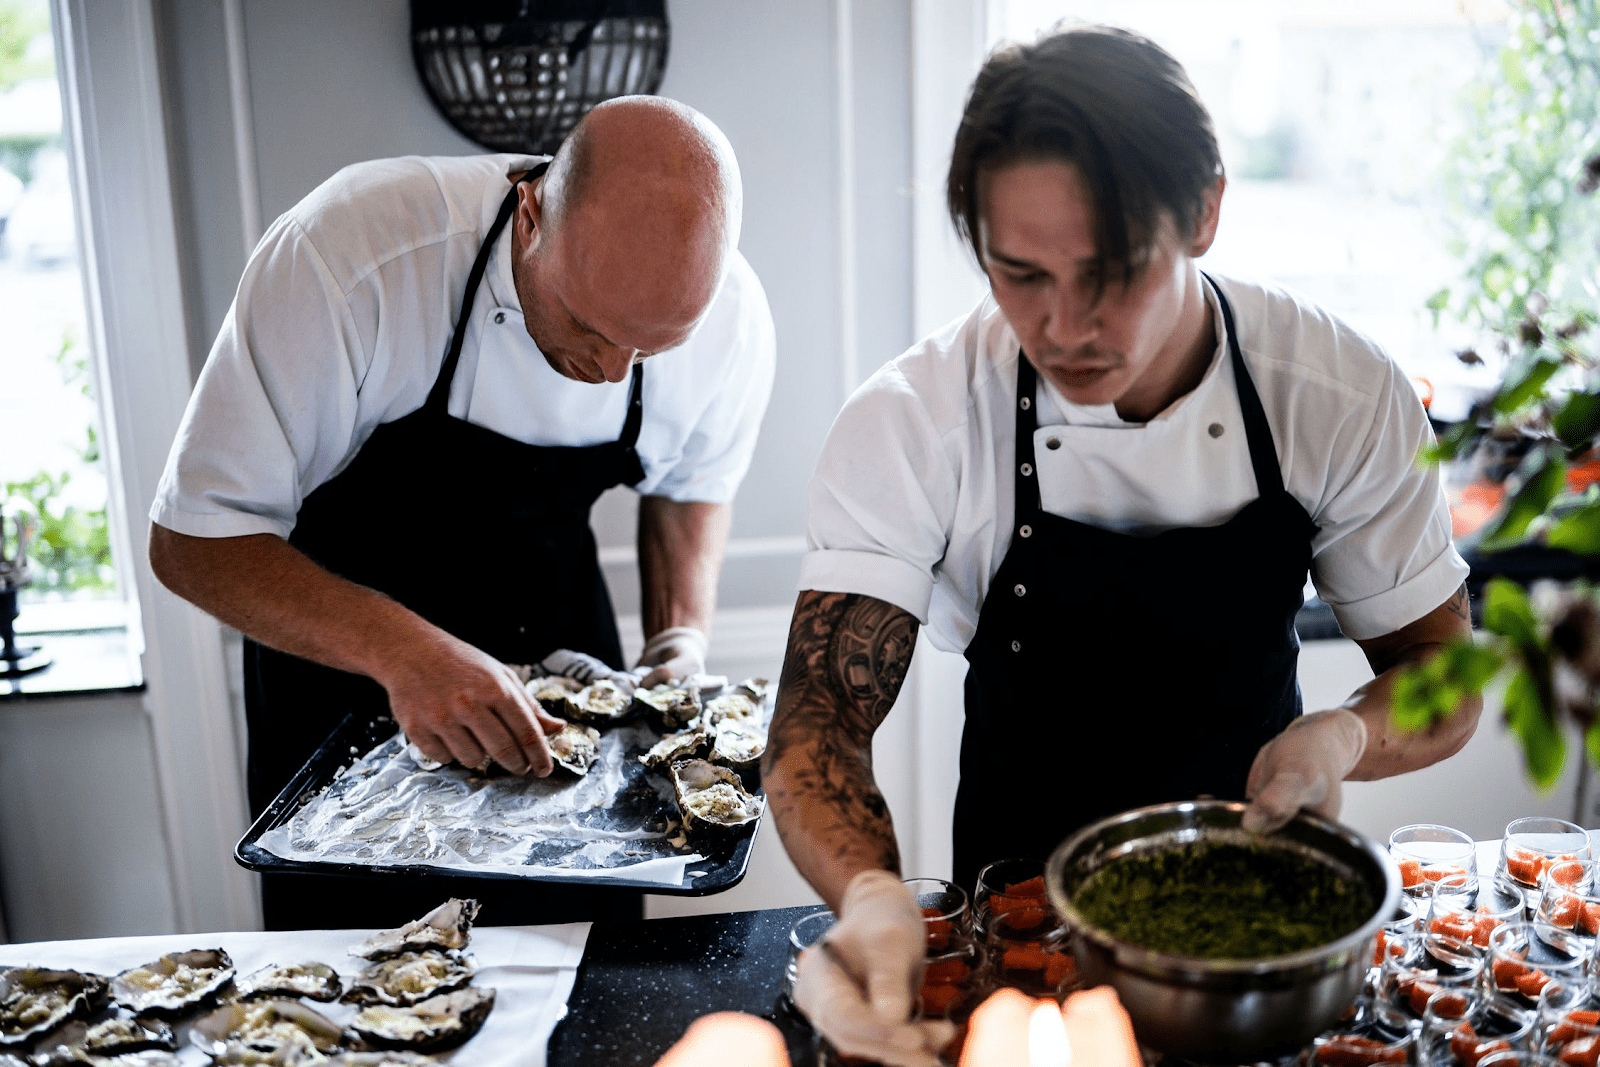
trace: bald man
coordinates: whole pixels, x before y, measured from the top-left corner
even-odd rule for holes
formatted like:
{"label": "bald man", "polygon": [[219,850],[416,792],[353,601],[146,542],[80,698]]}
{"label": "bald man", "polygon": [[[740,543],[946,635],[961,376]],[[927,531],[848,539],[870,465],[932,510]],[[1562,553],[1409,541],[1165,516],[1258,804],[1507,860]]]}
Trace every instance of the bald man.
{"label": "bald man", "polygon": [[[164,585],[244,633],[250,805],[257,817],[347,713],[393,716],[427,756],[476,767],[491,759],[516,773],[549,774],[546,734],[560,726],[529,697],[508,664],[535,663],[557,648],[580,650],[621,669],[621,644],[587,516],[604,490],[626,484],[640,492],[638,541],[646,667],[661,678],[702,668],[732,498],[748,464],[772,382],[773,322],[760,284],[737,250],[742,190],[731,146],[709,120],[686,106],[652,97],[627,97],[594,108],[550,160],[505,155],[379,160],[344,168],[278,220],[256,248],[193,394],[151,511],[150,563]],[[389,926],[417,916],[451,892],[484,900],[480,922],[502,924],[638,915],[638,896],[428,879],[403,882],[277,875],[262,882],[268,929]]]}

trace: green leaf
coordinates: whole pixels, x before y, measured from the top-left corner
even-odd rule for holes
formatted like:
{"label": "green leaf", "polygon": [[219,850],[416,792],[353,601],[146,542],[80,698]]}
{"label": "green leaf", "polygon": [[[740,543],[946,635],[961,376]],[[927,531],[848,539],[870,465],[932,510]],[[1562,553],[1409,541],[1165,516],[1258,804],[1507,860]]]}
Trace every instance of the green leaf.
{"label": "green leaf", "polygon": [[1505,713],[1508,725],[1521,741],[1529,777],[1543,789],[1549,790],[1559,777],[1565,759],[1565,742],[1548,708],[1540,700],[1538,688],[1526,669],[1519,669],[1508,684],[1504,696]]}
{"label": "green leaf", "polygon": [[1436,443],[1423,449],[1418,461],[1425,465],[1434,465],[1453,460],[1465,451],[1467,445],[1475,441],[1483,432],[1476,424],[1469,420],[1453,424]]}
{"label": "green leaf", "polygon": [[1470,637],[1448,643],[1441,652],[1424,663],[1409,668],[1398,675],[1391,690],[1391,718],[1402,732],[1418,732],[1448,718],[1455,713],[1466,695],[1479,693],[1506,663],[1501,653],[1489,646],[1475,643]]}
{"label": "green leaf", "polygon": [[1532,607],[1521,587],[1509,579],[1495,578],[1489,581],[1485,588],[1482,627],[1487,631],[1503,636],[1520,648],[1538,647],[1537,629]]}
{"label": "green leaf", "polygon": [[1600,555],[1600,503],[1591,503],[1578,510],[1566,515],[1555,523],[1547,532],[1546,539],[1550,546],[1583,555]]}
{"label": "green leaf", "polygon": [[1521,361],[1509,371],[1506,380],[1493,402],[1494,410],[1504,413],[1512,413],[1542,393],[1547,382],[1563,365],[1559,358],[1548,356],[1538,356],[1529,360]]}
{"label": "green leaf", "polygon": [[1592,765],[1600,766],[1600,721],[1590,725],[1585,732],[1585,747]]}
{"label": "green leaf", "polygon": [[1428,297],[1424,305],[1432,314],[1433,328],[1438,328],[1441,315],[1448,306],[1450,289],[1446,287],[1438,290]]}
{"label": "green leaf", "polygon": [[1589,392],[1573,392],[1567,399],[1559,411],[1552,416],[1551,423],[1552,428],[1562,442],[1570,449],[1577,449],[1590,445],[1600,430],[1600,394]]}
{"label": "green leaf", "polygon": [[1518,473],[1520,482],[1518,489],[1485,528],[1479,541],[1479,547],[1487,552],[1514,546],[1523,539],[1531,523],[1545,513],[1554,497],[1564,488],[1566,469],[1565,461],[1542,448],[1529,453]]}

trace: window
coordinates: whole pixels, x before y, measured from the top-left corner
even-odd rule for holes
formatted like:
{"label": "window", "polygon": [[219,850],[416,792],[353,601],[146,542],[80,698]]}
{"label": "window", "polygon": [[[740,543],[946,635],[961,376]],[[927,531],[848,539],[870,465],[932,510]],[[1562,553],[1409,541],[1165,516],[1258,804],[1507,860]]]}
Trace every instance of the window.
{"label": "window", "polygon": [[24,513],[34,528],[29,557],[32,583],[20,591],[20,631],[99,629],[124,625],[124,605],[112,561],[107,512],[108,488],[100,450],[103,437],[93,385],[71,177],[62,134],[62,110],[47,0],[0,0],[0,338],[5,384],[0,393],[0,500],[6,518],[7,556],[16,554],[13,522]]}
{"label": "window", "polygon": [[1150,37],[1182,61],[1215,121],[1228,181],[1217,242],[1201,263],[1204,268],[1262,278],[1302,292],[1374,338],[1433,394],[1433,416],[1447,420],[1465,417],[1473,397],[1494,384],[1496,367],[1462,365],[1453,354],[1474,341],[1446,319],[1436,326],[1426,306],[1429,296],[1458,277],[1460,267],[1450,253],[1444,163],[1463,130],[1465,83],[1494,58],[1508,31],[1510,11],[1502,0],[1042,0],[990,0],[990,40],[1026,40],[1063,18],[1120,25]]}

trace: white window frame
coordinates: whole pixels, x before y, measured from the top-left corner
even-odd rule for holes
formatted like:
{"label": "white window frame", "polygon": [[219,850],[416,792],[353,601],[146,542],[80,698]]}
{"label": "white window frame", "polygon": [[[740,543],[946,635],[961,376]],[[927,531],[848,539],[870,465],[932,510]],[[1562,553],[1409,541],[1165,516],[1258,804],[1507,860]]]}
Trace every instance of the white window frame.
{"label": "white window frame", "polygon": [[182,288],[153,0],[50,0],[64,100],[64,132],[73,162],[89,335],[101,401],[110,499],[108,515],[130,606],[130,638],[143,641],[144,709],[149,718],[177,916],[182,932],[256,929],[260,923],[255,879],[233,862],[233,847],[248,825],[243,775],[229,698],[220,628],[215,621],[169,592],[154,579],[144,548],[145,519],[193,383]]}

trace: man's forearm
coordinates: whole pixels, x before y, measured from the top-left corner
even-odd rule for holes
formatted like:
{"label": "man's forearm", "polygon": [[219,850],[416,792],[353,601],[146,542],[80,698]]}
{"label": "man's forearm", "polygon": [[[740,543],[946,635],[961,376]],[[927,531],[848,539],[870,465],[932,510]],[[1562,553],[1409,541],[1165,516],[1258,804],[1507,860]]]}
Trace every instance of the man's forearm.
{"label": "man's forearm", "polygon": [[672,627],[689,626],[709,635],[716,602],[717,587],[731,518],[730,505],[695,502],[675,502],[662,497],[644,496],[639,501],[638,538],[642,623],[645,638]]}
{"label": "man's forearm", "polygon": [[830,906],[837,909],[852,876],[868,868],[899,871],[899,854],[889,809],[872,775],[871,737],[893,705],[906,676],[915,643],[917,622],[908,612],[866,596],[805,591],[797,601],[762,773],[774,821],[793,863]]}

